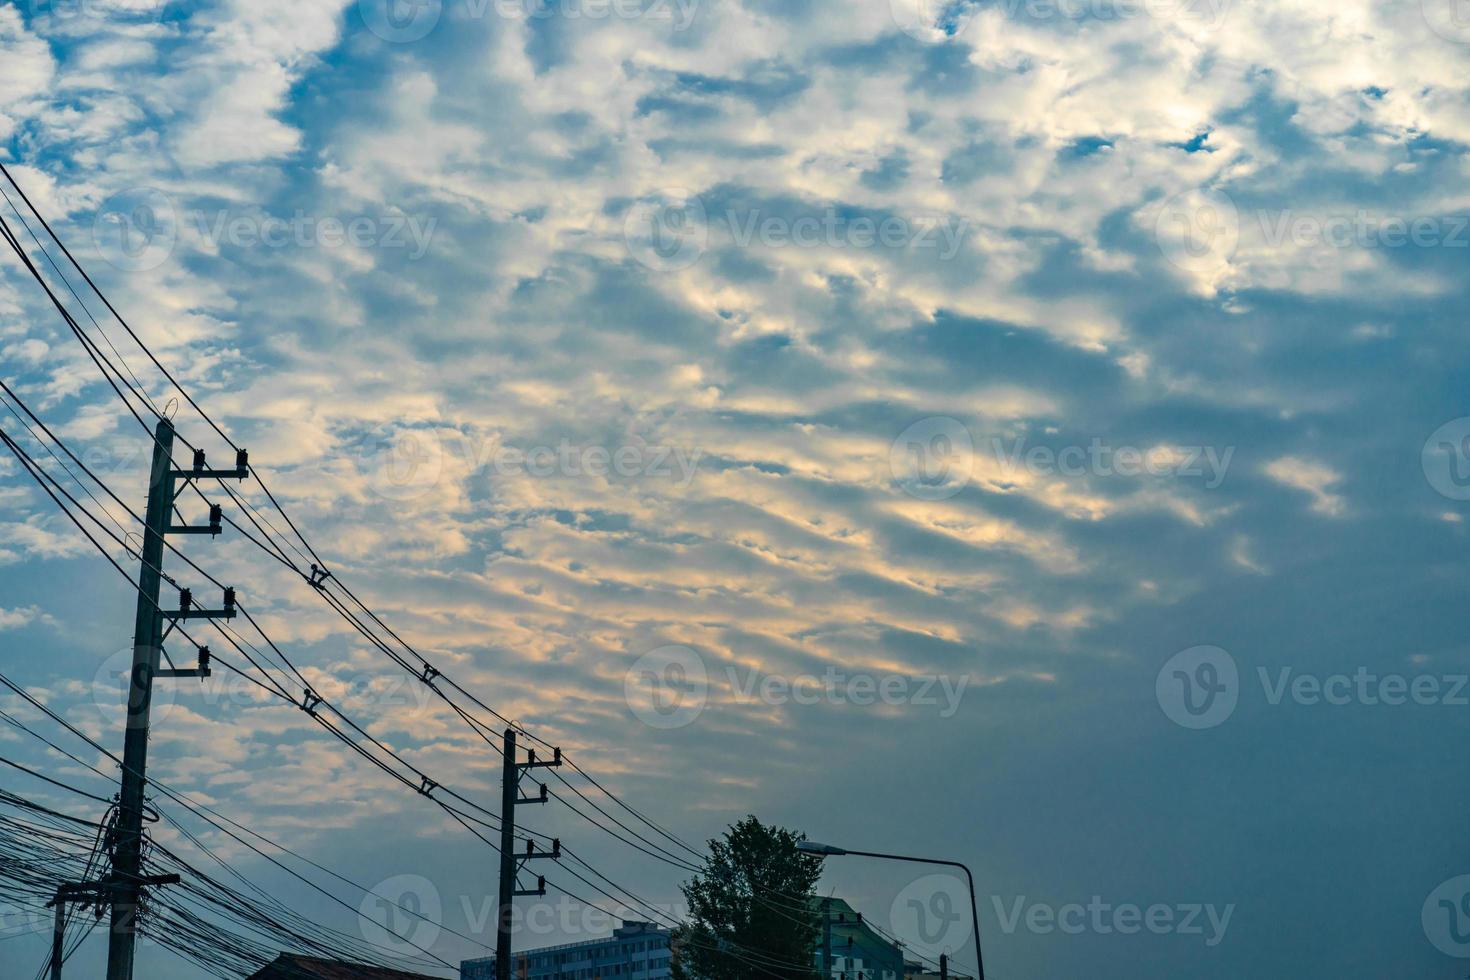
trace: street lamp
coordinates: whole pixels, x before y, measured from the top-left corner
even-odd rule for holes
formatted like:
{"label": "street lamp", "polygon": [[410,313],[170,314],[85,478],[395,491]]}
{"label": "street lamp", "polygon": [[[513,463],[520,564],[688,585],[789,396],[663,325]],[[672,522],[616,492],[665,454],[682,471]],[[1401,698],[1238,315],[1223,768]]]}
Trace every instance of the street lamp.
{"label": "street lamp", "polygon": [[822,857],[847,856],[856,856],[958,868],[964,871],[969,884],[971,899],[973,938],[976,955],[976,964],[979,975],[978,980],[985,980],[978,919],[978,906],[976,901],[973,875],[967,866],[959,862],[845,849],[837,846],[809,841],[797,842],[797,849],[802,852]]}

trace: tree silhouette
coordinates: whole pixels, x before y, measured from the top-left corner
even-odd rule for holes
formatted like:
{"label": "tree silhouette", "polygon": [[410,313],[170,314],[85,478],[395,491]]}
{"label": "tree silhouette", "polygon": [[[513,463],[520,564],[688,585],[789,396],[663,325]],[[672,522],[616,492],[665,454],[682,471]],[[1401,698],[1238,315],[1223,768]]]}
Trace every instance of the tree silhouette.
{"label": "tree silhouette", "polygon": [[820,927],[813,891],[822,869],[821,857],[800,853],[796,846],[806,836],[778,827],[768,827],[751,815],[731,827],[721,840],[710,840],[710,855],[704,869],[681,888],[689,906],[688,922],[674,932],[672,967],[674,980],[814,980],[819,976],[813,960]]}

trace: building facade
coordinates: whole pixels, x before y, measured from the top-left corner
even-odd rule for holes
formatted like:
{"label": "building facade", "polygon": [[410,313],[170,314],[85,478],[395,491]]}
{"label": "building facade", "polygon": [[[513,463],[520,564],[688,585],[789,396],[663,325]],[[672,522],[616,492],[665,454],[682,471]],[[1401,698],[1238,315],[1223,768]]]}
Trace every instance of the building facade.
{"label": "building facade", "polygon": [[833,980],[905,980],[906,971],[903,950],[896,944],[883,937],[864,921],[863,916],[845,901],[835,898],[820,898],[815,901],[816,913],[821,924],[816,953],[816,963],[819,973],[824,972]]}
{"label": "building facade", "polygon": [[[671,931],[648,922],[627,921],[608,938],[543,948],[516,954],[513,960],[513,980],[671,980]],[[815,913],[822,925],[813,962],[819,978],[824,971],[831,980],[905,980],[907,973],[902,949],[870,927],[853,907],[841,899],[825,898],[813,902]],[[459,980],[495,980],[494,957],[463,961]]]}
{"label": "building facade", "polygon": [[[625,921],[609,938],[543,948],[516,954],[513,961],[514,980],[667,980],[671,977],[670,958],[670,931],[649,922]],[[465,961],[461,965],[460,980],[495,980],[495,963],[492,957]]]}

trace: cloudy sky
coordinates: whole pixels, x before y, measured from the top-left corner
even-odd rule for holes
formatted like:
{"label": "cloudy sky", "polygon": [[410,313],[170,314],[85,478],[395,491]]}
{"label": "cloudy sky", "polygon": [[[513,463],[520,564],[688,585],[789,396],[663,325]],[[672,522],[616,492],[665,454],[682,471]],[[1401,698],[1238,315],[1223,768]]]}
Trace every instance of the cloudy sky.
{"label": "cloudy sky", "polygon": [[[436,665],[684,837],[701,841],[748,812],[854,848],[932,853],[975,868],[987,970],[993,977],[1462,977],[1470,950],[1466,673],[1464,548],[1470,543],[1470,165],[1470,10],[1462,0],[360,0],[25,0],[0,6],[0,158],[141,336],[249,455],[331,567]],[[446,930],[416,934],[447,960],[481,954],[493,888],[494,855],[437,810],[362,762],[295,710],[220,676],[162,694],[152,765],[159,778],[361,882],[440,907]],[[133,594],[9,460],[0,466],[0,668],[110,747],[121,745],[116,674],[131,645]],[[230,585],[313,682],[404,756],[477,800],[498,801],[498,758],[285,570],[230,533],[185,550]],[[44,296],[7,252],[0,281],[2,376],[126,498],[142,502],[148,444]],[[848,858],[823,881],[885,928],[974,963],[944,888],[918,868]],[[655,903],[675,903],[680,875],[556,808],[522,815]],[[0,752],[106,796],[107,783],[13,729],[0,729]],[[100,328],[164,410],[179,396],[112,321]],[[46,937],[0,938],[5,977],[39,967]],[[96,819],[93,802],[10,775],[4,787]],[[525,945],[589,938],[598,926],[562,912]],[[146,944],[147,980],[194,980],[197,970]],[[179,430],[223,463],[228,447],[185,404]],[[267,886],[281,876],[194,823],[190,826]],[[361,924],[292,891],[311,912],[349,931]],[[104,945],[99,934],[72,961],[95,976]],[[64,739],[12,697],[0,707]]]}

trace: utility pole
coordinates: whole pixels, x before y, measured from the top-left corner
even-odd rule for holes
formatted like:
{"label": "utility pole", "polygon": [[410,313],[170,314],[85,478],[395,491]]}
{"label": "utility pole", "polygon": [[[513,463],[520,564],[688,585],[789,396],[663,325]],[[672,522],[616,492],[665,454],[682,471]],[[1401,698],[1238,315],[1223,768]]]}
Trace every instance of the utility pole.
{"label": "utility pole", "polygon": [[155,431],[135,618],[134,651],[130,679],[117,823],[110,842],[112,872],[108,884],[111,912],[106,980],[132,980],[142,886],[158,883],[142,876],[143,819],[152,688],[155,677],[208,677],[208,648],[200,648],[198,669],[159,671],[162,643],[177,621],[191,619],[230,619],[235,617],[235,590],[225,588],[222,610],[195,609],[189,590],[180,590],[180,610],[164,613],[160,601],[165,534],[220,534],[221,508],[212,506],[208,527],[174,526],[172,520],[180,483],[206,479],[244,479],[248,474],[247,454],[240,449],[234,470],[211,470],[206,467],[204,451],[195,451],[192,470],[175,470],[171,457],[176,433],[172,421],[161,417]]}
{"label": "utility pole", "polygon": [[557,748],[551,761],[538,761],[534,749],[529,750],[527,763],[518,762],[517,735],[513,727],[504,732],[500,859],[499,864],[499,895],[496,952],[496,980],[511,980],[513,903],[515,897],[540,897],[546,895],[545,878],[539,876],[536,890],[519,890],[517,879],[525,864],[533,860],[559,859],[561,855],[560,841],[555,839],[550,852],[536,852],[534,841],[528,839],[525,853],[517,854],[515,846],[515,810],[518,805],[545,804],[550,800],[547,785],[541,783],[539,797],[523,797],[520,793],[520,781],[525,772],[539,768],[559,767],[562,763],[561,750]]}
{"label": "utility pole", "polygon": [[[60,885],[48,907],[54,907],[54,926],[52,948],[49,970],[50,980],[61,980],[64,957],[65,910],[68,903],[83,903],[96,906],[96,917],[101,919],[106,903],[106,896],[115,884],[110,878],[97,881]],[[177,884],[182,879],[176,874],[143,878],[143,883],[150,885]]]}
{"label": "utility pole", "polygon": [[940,980],[949,980],[948,961],[948,957],[946,953],[941,953],[939,960]]}

